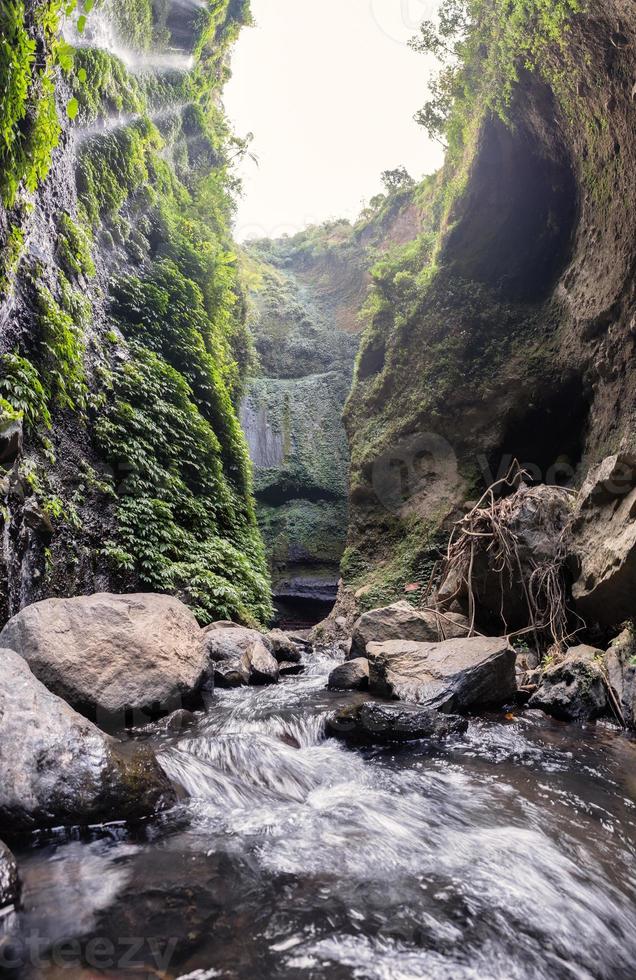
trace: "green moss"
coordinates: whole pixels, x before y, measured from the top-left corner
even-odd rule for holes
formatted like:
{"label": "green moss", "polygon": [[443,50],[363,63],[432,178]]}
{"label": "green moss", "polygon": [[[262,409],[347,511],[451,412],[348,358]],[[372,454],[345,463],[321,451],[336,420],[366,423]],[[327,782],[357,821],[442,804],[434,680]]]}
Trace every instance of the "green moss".
{"label": "green moss", "polygon": [[45,286],[38,287],[41,341],[45,352],[44,361],[44,384],[51,397],[60,407],[82,410],[86,403],[86,383],[83,358],[85,349],[84,334],[86,319],[90,314],[90,306],[80,294],[75,292],[62,280],[62,298],[60,304]]}
{"label": "green moss", "polygon": [[95,265],[91,254],[92,240],[90,235],[79,222],[74,221],[68,213],[63,213],[58,222],[59,235],[58,242],[58,248],[61,266],[67,275],[82,275],[88,278],[94,277],[96,273]]}
{"label": "green moss", "polygon": [[0,253],[0,298],[7,293],[11,286],[12,281],[23,253],[25,240],[24,232],[18,227],[12,227],[8,236],[7,243]]}

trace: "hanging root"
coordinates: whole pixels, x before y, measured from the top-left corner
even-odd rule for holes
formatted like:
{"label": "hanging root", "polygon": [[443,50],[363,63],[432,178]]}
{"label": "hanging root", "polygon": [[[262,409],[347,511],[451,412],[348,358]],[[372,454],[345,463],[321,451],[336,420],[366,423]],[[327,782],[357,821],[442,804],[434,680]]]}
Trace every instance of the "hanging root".
{"label": "hanging root", "polygon": [[[562,651],[577,631],[570,631],[572,615],[567,605],[567,590],[564,572],[567,553],[567,538],[571,521],[563,522],[564,502],[570,511],[575,491],[559,487],[538,486],[530,487],[523,482],[527,475],[515,461],[506,476],[492,485],[473,509],[454,526],[442,572],[442,581],[453,573],[458,582],[457,593],[467,595],[471,635],[475,633],[478,604],[475,586],[475,566],[479,558],[482,568],[485,557],[489,572],[499,577],[502,600],[501,617],[505,625],[503,597],[510,590],[522,588],[528,613],[528,626],[508,635],[515,637],[531,633],[539,650],[551,644]],[[525,503],[529,512],[536,511],[538,525],[546,538],[554,543],[548,556],[533,556],[518,538],[518,516]],[[515,491],[507,496],[498,496],[507,489]]]}

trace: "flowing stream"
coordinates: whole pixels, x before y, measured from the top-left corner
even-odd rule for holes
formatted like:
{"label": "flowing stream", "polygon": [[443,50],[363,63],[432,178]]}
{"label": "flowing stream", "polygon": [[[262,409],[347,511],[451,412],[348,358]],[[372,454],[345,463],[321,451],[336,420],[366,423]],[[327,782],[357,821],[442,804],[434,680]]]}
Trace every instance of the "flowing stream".
{"label": "flowing stream", "polygon": [[626,980],[636,975],[636,745],[607,727],[578,728],[554,722],[532,712],[474,718],[466,735],[444,742],[354,750],[323,736],[325,713],[350,699],[324,690],[333,659],[316,653],[305,675],[286,679],[277,687],[220,692],[194,728],[157,743],[165,769],[186,792],[178,808],[133,833],[123,827],[102,828],[74,839],[42,838],[38,847],[18,854],[25,886],[24,910],[13,924],[11,954],[23,964],[9,974],[35,978],[164,977],[311,980],[357,978],[373,980],[559,978]]}

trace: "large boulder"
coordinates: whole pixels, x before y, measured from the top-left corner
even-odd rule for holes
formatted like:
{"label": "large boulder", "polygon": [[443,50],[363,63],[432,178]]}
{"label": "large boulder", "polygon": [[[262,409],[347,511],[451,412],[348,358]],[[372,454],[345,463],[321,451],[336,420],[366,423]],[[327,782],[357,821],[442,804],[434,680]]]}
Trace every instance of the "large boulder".
{"label": "large boulder", "polygon": [[469,724],[461,717],[441,713],[431,708],[408,704],[391,704],[369,701],[361,705],[342,708],[328,719],[326,729],[328,735],[347,741],[359,743],[378,743],[396,741],[400,742],[430,738],[438,738],[465,732]]}
{"label": "large boulder", "polygon": [[357,658],[338,665],[330,674],[328,680],[328,688],[331,690],[364,690],[368,689],[369,683],[369,661],[365,658]]}
{"label": "large boulder", "polygon": [[35,675],[46,687],[103,727],[112,728],[125,724],[142,724],[150,718],[171,712],[195,702],[205,675],[206,659],[200,643],[201,631],[194,617],[185,605],[173,597],[150,594],[128,595],[97,594],[68,599],[48,599],[25,608],[8,622],[0,635],[0,646],[14,650],[26,660]]}
{"label": "large boulder", "polygon": [[297,641],[293,640],[289,634],[281,630],[277,629],[269,632],[266,636],[271,651],[273,655],[279,663],[300,663],[302,657],[300,648]]}
{"label": "large boulder", "polygon": [[9,849],[0,840],[0,918],[7,909],[18,904],[20,891],[20,887],[17,866],[15,859]]}
{"label": "large boulder", "polygon": [[421,703],[445,712],[461,711],[472,707],[502,704],[516,694],[515,652],[505,638],[472,637],[435,643],[393,641],[369,644],[370,690],[383,696]]}
{"label": "large boulder", "polygon": [[466,636],[469,631],[469,624],[461,614],[447,613],[440,615],[430,611],[418,610],[406,601],[400,601],[387,607],[374,609],[361,615],[354,625],[350,658],[365,657],[369,643],[380,643],[392,640],[407,640],[417,642],[437,642],[444,639]]}
{"label": "large boulder", "polygon": [[202,648],[210,670],[214,676],[214,682],[221,687],[235,687],[250,684],[277,683],[279,676],[279,665],[272,652],[270,640],[257,631],[232,624],[213,624],[203,631]]}
{"label": "large boulder", "polygon": [[625,725],[630,728],[636,728],[636,634],[633,628],[629,627],[622,632],[612,643],[605,655],[605,662],[609,681],[615,695],[617,705]]}
{"label": "large boulder", "polygon": [[636,457],[623,454],[608,457],[590,473],[581,490],[572,532],[572,549],[578,573],[572,589],[578,613],[589,623],[594,622],[609,626],[617,626],[636,614],[636,478]]}
{"label": "large boulder", "polygon": [[147,747],[120,743],[102,731],[50,691],[34,676],[25,660],[13,651],[0,648],[0,830],[11,834],[45,827],[139,818],[174,802],[174,792],[168,779]]}
{"label": "large boulder", "polygon": [[586,721],[593,720],[607,713],[609,709],[606,684],[603,673],[603,663],[604,653],[590,646],[580,645],[569,650],[567,655],[557,663],[548,667],[543,673],[538,691],[530,698],[529,708],[540,709],[559,719],[569,721]]}

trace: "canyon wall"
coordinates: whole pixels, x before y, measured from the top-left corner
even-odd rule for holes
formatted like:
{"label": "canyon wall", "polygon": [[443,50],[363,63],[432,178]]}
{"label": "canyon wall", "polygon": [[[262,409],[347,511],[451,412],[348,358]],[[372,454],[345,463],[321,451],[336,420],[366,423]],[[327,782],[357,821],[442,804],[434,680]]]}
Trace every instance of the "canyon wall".
{"label": "canyon wall", "polygon": [[187,601],[202,623],[225,617],[265,621],[272,612],[264,549],[255,518],[250,460],[238,417],[249,353],[245,299],[230,231],[235,183],[228,160],[243,149],[230,132],[220,104],[229,48],[249,14],[244,0],[216,0],[208,5],[189,0],[118,0],[66,9],[55,0],[8,0],[1,15],[4,44],[0,52],[0,181],[0,443],[3,536],[0,575],[0,620],[43,596],[132,589],[173,593]]}
{"label": "canyon wall", "polygon": [[351,450],[350,530],[343,568],[346,582],[359,593],[362,604],[375,605],[427,586],[454,520],[517,458],[534,481],[579,486],[595,464],[611,454],[634,458],[636,198],[636,9],[626,0],[555,1],[552,5],[526,4],[524,13],[493,3],[480,20],[459,81],[448,127],[449,148],[445,168],[414,191],[423,213],[421,233],[374,268],[374,286],[345,418]]}

